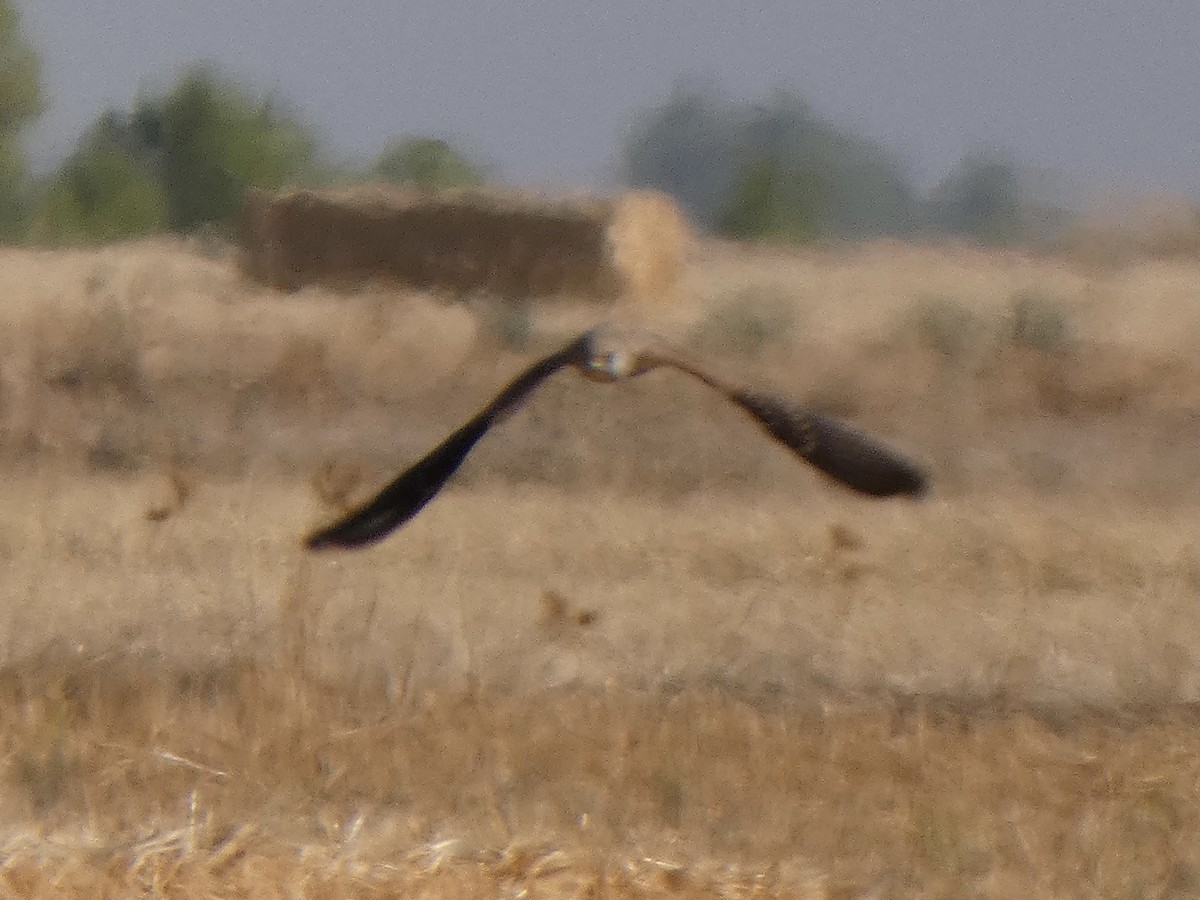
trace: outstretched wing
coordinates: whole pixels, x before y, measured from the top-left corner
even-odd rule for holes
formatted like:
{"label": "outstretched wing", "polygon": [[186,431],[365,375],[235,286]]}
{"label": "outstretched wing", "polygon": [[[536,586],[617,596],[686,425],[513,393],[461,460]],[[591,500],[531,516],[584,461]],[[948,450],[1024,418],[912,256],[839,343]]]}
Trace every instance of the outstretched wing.
{"label": "outstretched wing", "polygon": [[771,395],[734,389],[726,393],[727,397],[751,415],[771,435],[818,469],[843,484],[861,493],[878,497],[901,495],[922,496],[928,488],[928,476],[919,466],[879,440],[848,424]]}
{"label": "outstretched wing", "polygon": [[771,394],[743,387],[714,373],[709,367],[700,365],[676,349],[659,344],[646,350],[643,359],[654,365],[668,366],[691,375],[717,391],[751,415],[766,432],[818,469],[844,485],[864,494],[880,497],[899,495],[921,496],[928,488],[928,476],[917,464],[874,437],[848,424]]}
{"label": "outstretched wing", "polygon": [[535,363],[519,375],[480,411],[427,454],[380,491],[375,497],[331,525],[315,532],[306,539],[305,546],[309,549],[361,547],[379,540],[408,521],[442,489],[475,445],[489,429],[521,405],[532,391],[553,373],[582,359],[588,348],[589,334],[584,334],[559,351]]}

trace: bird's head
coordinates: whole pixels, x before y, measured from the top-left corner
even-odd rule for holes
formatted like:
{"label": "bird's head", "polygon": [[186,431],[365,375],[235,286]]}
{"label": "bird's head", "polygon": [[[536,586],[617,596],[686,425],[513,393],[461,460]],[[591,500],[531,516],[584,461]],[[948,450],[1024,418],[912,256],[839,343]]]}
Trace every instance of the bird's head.
{"label": "bird's head", "polygon": [[591,334],[587,352],[578,369],[587,377],[596,381],[612,382],[640,375],[654,367],[650,357],[645,352],[645,338],[636,328],[609,326],[595,329]]}
{"label": "bird's head", "polygon": [[614,382],[637,374],[634,363],[635,359],[633,355],[627,352],[615,349],[611,349],[600,352],[594,352],[587,357],[581,369],[582,373],[587,377],[595,381]]}

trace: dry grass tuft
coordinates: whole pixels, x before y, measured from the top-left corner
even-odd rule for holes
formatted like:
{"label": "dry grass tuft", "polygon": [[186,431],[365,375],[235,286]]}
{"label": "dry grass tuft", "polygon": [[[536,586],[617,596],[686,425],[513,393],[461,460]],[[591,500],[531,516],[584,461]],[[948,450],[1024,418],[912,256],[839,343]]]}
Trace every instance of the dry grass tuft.
{"label": "dry grass tuft", "polygon": [[560,637],[573,627],[584,629],[596,624],[600,617],[596,610],[587,608],[573,609],[570,601],[560,592],[553,589],[544,589],[541,596],[542,612],[540,619],[541,626],[552,636]]}
{"label": "dry grass tuft", "polygon": [[316,494],[329,509],[340,514],[348,512],[357,502],[351,497],[361,493],[361,487],[365,474],[362,464],[351,463],[339,464],[332,460],[325,460],[313,475],[311,483]]}
{"label": "dry grass tuft", "polygon": [[178,464],[171,466],[166,476],[166,490],[158,494],[147,506],[144,513],[146,520],[152,522],[162,522],[178,514],[186,506],[194,491],[194,478]]}
{"label": "dry grass tuft", "polygon": [[675,292],[694,242],[690,227],[678,205],[667,195],[654,191],[643,190],[628,192],[614,199],[606,232],[607,254],[617,280],[616,293],[645,302],[662,303],[676,300]]}
{"label": "dry grass tuft", "polygon": [[687,341],[701,351],[751,358],[759,357],[771,344],[784,344],[790,339],[801,317],[800,306],[795,298],[768,291],[760,291],[751,289],[739,293],[725,302],[692,328]]}

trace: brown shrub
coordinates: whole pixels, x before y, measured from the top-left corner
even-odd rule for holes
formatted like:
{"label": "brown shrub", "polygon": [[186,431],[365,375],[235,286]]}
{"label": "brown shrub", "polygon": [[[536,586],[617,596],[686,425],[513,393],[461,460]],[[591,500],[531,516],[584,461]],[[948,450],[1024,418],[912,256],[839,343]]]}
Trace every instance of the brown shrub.
{"label": "brown shrub", "polygon": [[514,193],[467,191],[435,193],[367,185],[359,188],[320,192],[293,190],[274,196],[252,189],[246,198],[240,239],[242,268],[253,277],[278,289],[293,290],[313,282],[346,289],[376,280],[393,281],[420,289],[444,290],[459,294],[484,291],[510,299],[559,293],[606,300],[624,294],[643,296],[669,291],[679,276],[689,240],[684,217],[666,196],[650,192],[635,192],[615,198],[579,197],[552,199]]}

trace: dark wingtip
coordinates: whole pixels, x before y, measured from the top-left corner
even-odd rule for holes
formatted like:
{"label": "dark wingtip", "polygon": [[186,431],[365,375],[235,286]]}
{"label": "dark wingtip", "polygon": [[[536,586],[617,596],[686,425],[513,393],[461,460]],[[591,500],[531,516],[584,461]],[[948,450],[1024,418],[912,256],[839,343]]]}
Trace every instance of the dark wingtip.
{"label": "dark wingtip", "polygon": [[900,493],[916,501],[926,500],[932,491],[932,479],[926,471],[914,468],[910,474],[909,481]]}
{"label": "dark wingtip", "polygon": [[879,498],[901,496],[920,499],[929,491],[930,478],[922,467],[880,440],[852,425],[768,394],[737,390],[728,395],[746,410],[776,439],[837,482],[862,494]]}
{"label": "dark wingtip", "polygon": [[311,551],[317,551],[331,549],[341,545],[337,542],[332,540],[324,530],[315,532],[306,537],[303,542],[304,549]]}
{"label": "dark wingtip", "polygon": [[373,514],[372,504],[364,509],[350,514],[339,521],[310,533],[303,541],[304,548],[309,551],[358,549],[377,543],[406,521],[416,510],[411,510],[408,515],[397,516],[393,515],[382,517]]}
{"label": "dark wingtip", "polygon": [[844,486],[864,495],[877,498],[897,498],[919,501],[925,500],[931,491],[931,480],[925,471],[905,465],[899,468],[892,467],[885,471],[876,471],[868,473],[831,470],[831,466],[823,465],[818,461],[817,466]]}
{"label": "dark wingtip", "polygon": [[886,488],[879,491],[879,496],[896,496],[918,501],[926,499],[932,490],[932,478],[926,468],[893,452],[890,459],[891,467],[890,478],[885,479]]}

